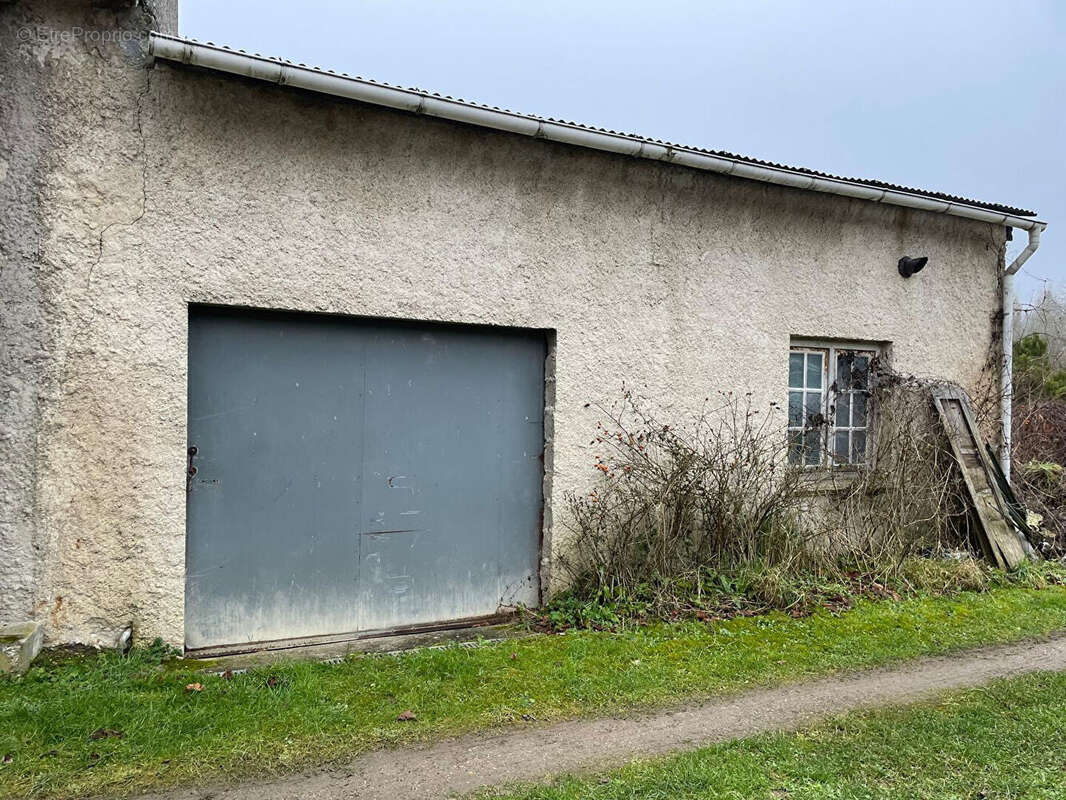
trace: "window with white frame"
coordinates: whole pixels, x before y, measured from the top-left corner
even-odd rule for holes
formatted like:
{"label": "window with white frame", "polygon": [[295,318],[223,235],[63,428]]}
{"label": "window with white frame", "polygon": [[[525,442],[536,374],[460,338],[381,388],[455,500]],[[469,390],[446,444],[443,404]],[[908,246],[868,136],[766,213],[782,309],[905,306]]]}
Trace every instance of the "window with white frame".
{"label": "window with white frame", "polygon": [[788,411],[789,463],[811,467],[863,465],[868,459],[868,441],[871,433],[870,372],[880,350],[876,345],[823,343],[793,339],[790,351],[788,386]]}

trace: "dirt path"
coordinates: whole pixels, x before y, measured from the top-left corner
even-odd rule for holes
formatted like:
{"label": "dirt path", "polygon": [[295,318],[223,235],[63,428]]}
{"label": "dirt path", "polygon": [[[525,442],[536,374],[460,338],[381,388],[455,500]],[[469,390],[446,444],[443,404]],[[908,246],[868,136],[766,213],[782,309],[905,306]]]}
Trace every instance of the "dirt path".
{"label": "dirt path", "polygon": [[635,758],[653,756],[773,730],[793,729],[833,714],[855,709],[914,701],[942,691],[982,685],[994,679],[1043,670],[1066,670],[1066,635],[1054,639],[971,651],[949,657],[922,659],[891,668],[863,672],[779,688],[759,690],[717,699],[685,709],[623,718],[583,720],[462,737],[414,748],[368,752],[345,766],[268,782],[185,790],[152,797],[169,800],[331,800],[335,799],[382,800],[437,798],[518,780],[541,780],[555,774],[617,766]]}

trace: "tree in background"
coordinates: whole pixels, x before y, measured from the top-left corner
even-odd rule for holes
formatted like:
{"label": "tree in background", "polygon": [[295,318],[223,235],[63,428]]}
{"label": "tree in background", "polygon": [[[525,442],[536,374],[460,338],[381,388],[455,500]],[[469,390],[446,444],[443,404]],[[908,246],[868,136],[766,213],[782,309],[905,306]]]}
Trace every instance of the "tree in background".
{"label": "tree in background", "polygon": [[1012,448],[1014,469],[1012,478],[1028,506],[1043,517],[1043,526],[1053,536],[1052,544],[1054,551],[1066,552],[1066,299],[1046,288],[1036,302],[1019,310],[1015,317]]}

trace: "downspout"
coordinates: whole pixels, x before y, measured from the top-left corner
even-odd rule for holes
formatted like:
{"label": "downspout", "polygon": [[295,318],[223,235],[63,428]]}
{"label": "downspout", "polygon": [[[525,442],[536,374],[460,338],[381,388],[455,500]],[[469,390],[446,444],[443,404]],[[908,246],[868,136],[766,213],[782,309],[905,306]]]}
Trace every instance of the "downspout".
{"label": "downspout", "polygon": [[1037,223],[1028,229],[1028,242],[1026,246],[1004,271],[1002,278],[1002,342],[1003,354],[1001,376],[1001,440],[1000,463],[1005,476],[1010,480],[1011,472],[1013,349],[1013,315],[1015,299],[1014,278],[1016,274],[1039,246],[1041,233],[1047,226],[1043,223]]}

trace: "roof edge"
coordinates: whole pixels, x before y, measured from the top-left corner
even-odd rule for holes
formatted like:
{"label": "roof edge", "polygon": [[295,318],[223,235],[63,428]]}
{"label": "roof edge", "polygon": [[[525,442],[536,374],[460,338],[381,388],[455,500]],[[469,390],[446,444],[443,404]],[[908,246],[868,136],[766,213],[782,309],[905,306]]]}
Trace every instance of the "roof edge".
{"label": "roof edge", "polygon": [[1021,229],[1046,228],[1046,223],[1034,218],[1035,212],[876,181],[847,178],[726,153],[679,145],[659,140],[481,105],[418,89],[398,87],[379,82],[185,38],[152,32],[149,41],[149,54],[154,57],[373,104],[603,151],[649,159],[784,186],[962,217]]}

